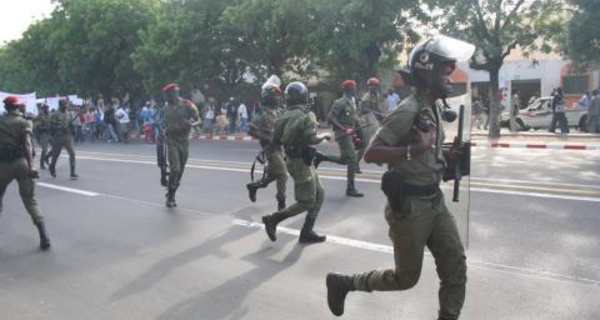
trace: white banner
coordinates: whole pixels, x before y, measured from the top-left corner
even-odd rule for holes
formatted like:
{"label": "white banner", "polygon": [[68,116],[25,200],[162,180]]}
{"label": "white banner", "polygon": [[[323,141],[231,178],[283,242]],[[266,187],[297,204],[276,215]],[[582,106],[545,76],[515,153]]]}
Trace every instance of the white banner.
{"label": "white banner", "polygon": [[22,94],[17,94],[4,92],[0,91],[0,101],[3,101],[6,97],[11,95],[18,96],[22,102],[24,102],[26,106],[26,112],[37,114],[38,112],[36,105],[36,93]]}

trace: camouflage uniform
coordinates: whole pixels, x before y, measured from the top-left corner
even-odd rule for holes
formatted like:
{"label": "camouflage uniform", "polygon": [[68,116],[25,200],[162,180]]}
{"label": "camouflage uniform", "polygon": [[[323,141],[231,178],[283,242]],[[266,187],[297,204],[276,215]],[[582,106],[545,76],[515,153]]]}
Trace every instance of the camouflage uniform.
{"label": "camouflage uniform", "polygon": [[37,130],[39,134],[39,142],[42,149],[40,159],[40,168],[45,168],[45,161],[50,155],[48,152],[48,147],[51,142],[52,135],[51,132],[51,120],[50,115],[42,112],[36,117],[36,124]]}
{"label": "camouflage uniform", "polygon": [[174,199],[175,193],[179,186],[185,167],[188,158],[189,144],[189,138],[192,128],[192,122],[199,121],[199,112],[195,105],[190,101],[180,99],[178,105],[168,105],[164,108],[165,140],[168,151],[168,161],[170,170],[169,174],[167,198],[171,197],[174,204]]}
{"label": "camouflage uniform", "polygon": [[364,142],[363,148],[358,151],[357,158],[357,166],[363,157],[367,147],[372,137],[379,127],[379,122],[376,117],[381,113],[380,107],[381,101],[379,95],[367,91],[360,100],[358,113],[359,115],[359,124],[361,128],[363,142]]}
{"label": "camouflage uniform", "polygon": [[[406,290],[415,286],[420,278],[425,246],[429,249],[434,257],[441,283],[439,294],[440,311],[438,319],[457,319],[464,302],[466,281],[466,258],[454,218],[446,207],[444,197],[439,187],[447,163],[442,153],[442,144],[444,140],[444,132],[440,120],[441,109],[435,110],[421,102],[413,95],[400,103],[397,109],[388,116],[376,135],[387,146],[403,146],[416,143],[411,129],[418,114],[427,117],[436,125],[435,148],[431,148],[418,157],[399,159],[388,166],[388,171],[395,171],[402,179],[395,184],[403,185],[404,194],[399,210],[393,210],[388,200],[385,209],[385,218],[389,226],[389,236],[393,243],[394,249],[395,268],[376,270],[350,276],[328,275],[328,283],[330,290],[335,280],[347,283],[346,291],[389,291]],[[416,190],[430,190],[430,194],[417,194]]]}
{"label": "camouflage uniform", "polygon": [[250,134],[255,133],[259,139],[263,154],[266,156],[265,178],[247,185],[250,192],[251,201],[255,201],[256,188],[266,188],[271,182],[276,181],[278,208],[280,210],[285,208],[287,173],[286,167],[281,150],[281,148],[275,148],[270,146],[270,140],[265,139],[268,135],[270,138],[273,134],[274,123],[280,114],[280,110],[276,106],[272,107],[264,104],[261,113],[254,117],[250,125]]}
{"label": "camouflage uniform", "polygon": [[271,240],[275,241],[275,227],[281,221],[307,211],[307,216],[300,235],[299,242],[310,243],[325,241],[325,237],[317,236],[312,230],[324,199],[324,190],[312,162],[314,154],[310,145],[313,137],[316,136],[318,124],[315,115],[305,107],[301,105],[293,105],[287,107],[283,114],[275,121],[273,139],[282,143],[287,156],[286,167],[294,181],[295,198],[297,202],[290,206],[271,215],[263,217],[267,232]]}
{"label": "camouflage uniform", "polygon": [[52,159],[49,168],[50,172],[53,177],[56,177],[55,169],[56,163],[64,146],[65,150],[66,149],[69,155],[70,175],[72,179],[76,179],[78,176],[75,172],[75,163],[76,163],[74,147],[72,121],[74,118],[65,110],[61,110],[59,109],[50,116],[51,121],[52,141]]}
{"label": "camouflage uniform", "polygon": [[26,134],[32,134],[33,125],[31,121],[27,120],[17,111],[9,111],[6,115],[0,117],[0,214],[3,207],[2,200],[7,187],[12,181],[16,179],[18,183],[20,197],[35,226],[37,227],[40,234],[40,247],[45,250],[51,246],[47,236],[43,216],[36,200],[34,190],[35,186],[28,163],[24,155],[24,146],[23,141]]}
{"label": "camouflage uniform", "polygon": [[[334,127],[335,138],[339,146],[340,152],[340,157],[328,155],[324,157],[326,160],[347,166],[347,184],[346,195],[353,196],[362,197],[363,195],[357,192],[354,182],[358,164],[357,159],[357,154],[354,143],[353,136],[346,134],[344,130],[336,125]],[[330,117],[336,120],[339,124],[345,128],[350,128],[357,130],[356,124],[357,114],[356,106],[353,98],[345,95],[333,103],[330,113]]]}

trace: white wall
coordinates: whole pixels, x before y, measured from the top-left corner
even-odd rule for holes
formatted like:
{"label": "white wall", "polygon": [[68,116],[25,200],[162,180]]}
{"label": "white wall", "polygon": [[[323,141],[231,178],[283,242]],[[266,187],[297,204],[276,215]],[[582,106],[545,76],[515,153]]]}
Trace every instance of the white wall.
{"label": "white wall", "polygon": [[[547,60],[539,61],[534,65],[531,60],[512,60],[505,61],[499,73],[499,77],[500,87],[506,87],[511,92],[511,80],[540,80],[541,84],[541,96],[549,95],[553,88],[560,86],[561,80],[561,69],[569,62],[562,60]],[[470,69],[467,63],[462,63],[458,66],[467,72],[471,82],[489,82],[489,73],[486,71],[481,71]],[[510,95],[507,97],[510,99]]]}

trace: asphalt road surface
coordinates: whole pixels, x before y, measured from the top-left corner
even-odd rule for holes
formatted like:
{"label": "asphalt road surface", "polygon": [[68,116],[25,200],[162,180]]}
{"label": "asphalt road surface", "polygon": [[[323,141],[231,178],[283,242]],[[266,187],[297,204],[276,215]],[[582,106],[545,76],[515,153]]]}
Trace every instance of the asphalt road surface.
{"label": "asphalt road surface", "polygon": [[[259,222],[262,215],[275,211],[274,186],[259,191],[257,203],[248,201],[245,185],[249,180],[249,167],[259,145],[253,141],[192,141],[188,165],[177,198],[178,208],[164,208],[164,189],[160,187],[153,146],[137,143],[128,145],[97,143],[77,146],[79,181],[68,180],[68,161],[64,155],[60,159],[55,180],[42,170],[36,194],[46,219],[53,246],[49,253],[37,250],[38,236],[20,201],[15,183],[8,189],[0,222],[0,319],[334,319],[326,305],[325,274],[330,271],[354,273],[393,265],[392,249],[383,215],[384,197],[378,186],[383,167],[365,164],[357,186],[366,196],[360,200],[345,197],[345,168],[324,164],[319,170],[325,189],[325,201],[315,229],[328,235],[327,243],[303,247],[296,241],[305,215],[282,222],[277,243],[269,242]],[[467,298],[461,319],[544,319],[600,319],[600,151],[582,151],[474,148],[471,178]],[[344,319],[436,319],[438,280],[433,259],[427,254],[419,285],[406,292],[351,293],[347,298]],[[288,202],[293,200],[293,184],[288,183]],[[329,144],[321,146],[324,151],[336,150]]]}

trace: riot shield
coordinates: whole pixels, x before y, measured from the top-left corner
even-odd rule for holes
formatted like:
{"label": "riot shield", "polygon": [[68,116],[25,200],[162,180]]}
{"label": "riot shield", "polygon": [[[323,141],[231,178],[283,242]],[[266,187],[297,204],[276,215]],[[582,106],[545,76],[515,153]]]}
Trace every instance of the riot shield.
{"label": "riot shield", "polygon": [[[441,184],[441,188],[444,194],[446,205],[455,218],[461,239],[465,248],[468,249],[469,237],[469,221],[470,199],[470,170],[467,170],[470,165],[471,117],[471,106],[470,95],[468,94],[462,96],[448,99],[448,105],[459,114],[457,119],[451,123],[443,122],[445,133],[445,145],[450,146],[454,141],[455,137],[462,135],[464,155],[458,163],[460,167],[456,167],[457,164],[453,162],[448,162],[450,172],[454,174],[454,178]],[[462,121],[460,109],[465,109],[462,113]],[[459,126],[460,128],[462,132],[459,132]]]}

